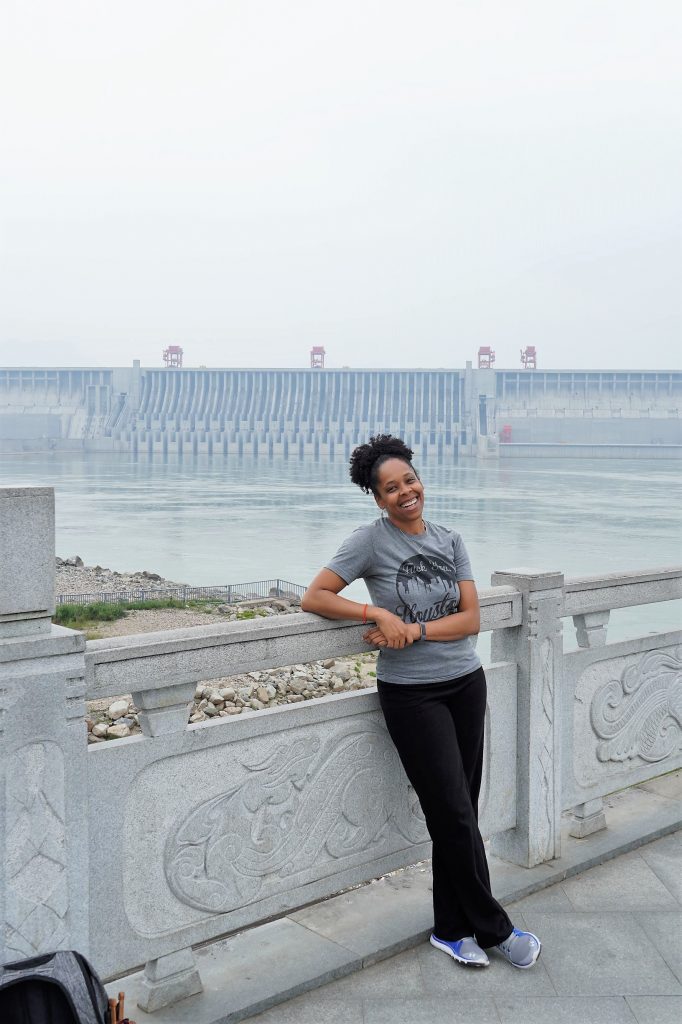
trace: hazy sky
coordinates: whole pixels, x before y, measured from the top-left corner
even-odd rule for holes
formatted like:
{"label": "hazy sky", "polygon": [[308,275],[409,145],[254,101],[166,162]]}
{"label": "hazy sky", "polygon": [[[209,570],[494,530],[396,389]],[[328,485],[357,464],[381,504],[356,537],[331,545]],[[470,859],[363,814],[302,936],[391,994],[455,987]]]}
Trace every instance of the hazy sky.
{"label": "hazy sky", "polygon": [[517,366],[522,345],[536,344],[540,367],[675,367],[680,365],[680,35],[676,0],[412,0],[2,0],[0,74],[5,106],[0,145],[0,365],[11,365],[160,365],[164,345],[183,344],[186,366],[306,366],[313,343],[327,347],[327,366],[463,366],[483,343],[495,347],[499,367]]}

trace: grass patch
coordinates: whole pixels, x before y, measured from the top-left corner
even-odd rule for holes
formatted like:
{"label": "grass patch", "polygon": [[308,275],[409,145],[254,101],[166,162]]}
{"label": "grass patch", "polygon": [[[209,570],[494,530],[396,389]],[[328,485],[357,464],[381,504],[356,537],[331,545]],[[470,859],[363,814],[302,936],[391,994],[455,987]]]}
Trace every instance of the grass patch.
{"label": "grass patch", "polygon": [[191,600],[184,602],[174,598],[154,599],[124,602],[97,602],[89,604],[62,604],[57,606],[53,619],[55,623],[72,628],[78,628],[98,622],[114,621],[124,617],[130,611],[168,609],[172,608],[204,610],[208,607],[222,603],[219,599]]}
{"label": "grass patch", "polygon": [[236,618],[239,620],[246,620],[253,619],[256,617],[263,617],[267,615],[267,612],[261,608],[257,608],[253,609],[241,609],[237,611]]}

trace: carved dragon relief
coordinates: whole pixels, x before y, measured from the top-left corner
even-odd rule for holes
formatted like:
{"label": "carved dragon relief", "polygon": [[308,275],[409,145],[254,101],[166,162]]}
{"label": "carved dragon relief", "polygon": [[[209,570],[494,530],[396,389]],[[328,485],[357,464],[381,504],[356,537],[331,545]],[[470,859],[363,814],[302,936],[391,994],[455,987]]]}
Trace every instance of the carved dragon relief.
{"label": "carved dragon relief", "polygon": [[647,762],[660,762],[682,745],[682,661],[679,650],[665,652],[651,651],[624,669],[619,678],[610,680],[596,691],[591,703],[590,716],[592,727],[599,741],[596,751],[599,762],[619,762],[639,758]]}
{"label": "carved dragon relief", "polygon": [[7,949],[24,956],[60,947],[66,939],[66,919],[68,906],[64,801],[64,759],[62,749],[54,743],[45,741],[29,744],[15,751],[9,758],[6,783],[7,806],[6,833],[6,901],[5,944]]}
{"label": "carved dragon relief", "polygon": [[364,853],[400,848],[400,839],[414,845],[429,840],[420,804],[408,783],[390,739],[382,726],[367,721],[323,742],[314,736],[281,743],[263,760],[242,763],[248,774],[241,783],[200,805],[168,836],[164,856],[164,870],[170,888],[181,902],[207,912],[222,913],[252,900],[263,898],[291,885],[291,876],[304,871],[308,877],[312,866],[342,860]]}

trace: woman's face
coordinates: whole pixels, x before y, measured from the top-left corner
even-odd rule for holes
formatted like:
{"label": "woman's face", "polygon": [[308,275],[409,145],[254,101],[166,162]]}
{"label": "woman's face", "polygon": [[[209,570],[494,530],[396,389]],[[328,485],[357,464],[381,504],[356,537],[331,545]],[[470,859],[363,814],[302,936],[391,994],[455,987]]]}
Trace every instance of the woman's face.
{"label": "woman's face", "polygon": [[378,470],[376,502],[380,509],[385,509],[390,519],[396,526],[409,532],[421,532],[415,528],[421,526],[424,498],[424,488],[410,464],[399,458],[386,459]]}

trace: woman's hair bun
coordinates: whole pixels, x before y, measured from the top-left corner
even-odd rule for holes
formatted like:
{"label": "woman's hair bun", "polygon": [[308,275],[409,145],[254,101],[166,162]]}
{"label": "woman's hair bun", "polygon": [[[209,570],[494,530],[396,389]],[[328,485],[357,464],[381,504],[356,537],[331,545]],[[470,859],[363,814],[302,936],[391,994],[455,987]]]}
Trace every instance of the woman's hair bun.
{"label": "woman's hair bun", "polygon": [[372,491],[376,493],[377,475],[381,464],[389,458],[399,458],[411,465],[413,452],[402,439],[389,434],[379,434],[370,438],[368,443],[360,445],[354,449],[350,457],[350,475],[352,482],[359,486],[366,493]]}

